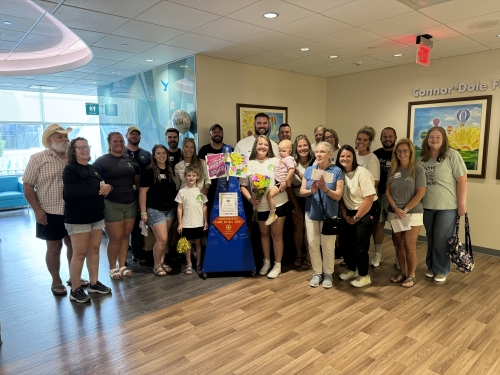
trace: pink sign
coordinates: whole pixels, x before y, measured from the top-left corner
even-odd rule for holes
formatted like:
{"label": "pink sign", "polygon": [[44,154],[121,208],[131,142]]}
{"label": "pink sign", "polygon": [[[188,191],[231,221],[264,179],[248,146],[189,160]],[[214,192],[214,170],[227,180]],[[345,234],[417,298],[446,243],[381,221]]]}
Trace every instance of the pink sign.
{"label": "pink sign", "polygon": [[220,177],[225,176],[226,172],[224,161],[224,154],[213,154],[205,156],[207,166],[208,174],[210,179],[215,179]]}

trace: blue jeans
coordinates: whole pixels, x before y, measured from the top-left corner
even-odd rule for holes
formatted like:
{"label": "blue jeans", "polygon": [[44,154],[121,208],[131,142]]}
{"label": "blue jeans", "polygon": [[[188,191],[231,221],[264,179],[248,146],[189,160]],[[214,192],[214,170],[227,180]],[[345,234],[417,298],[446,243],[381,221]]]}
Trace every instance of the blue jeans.
{"label": "blue jeans", "polygon": [[449,246],[448,241],[455,233],[455,222],[457,215],[457,209],[447,210],[436,210],[424,209],[423,221],[426,232],[428,244],[428,249],[426,259],[426,264],[428,269],[433,271],[434,274],[440,274],[446,276],[450,273],[450,260],[447,253]]}

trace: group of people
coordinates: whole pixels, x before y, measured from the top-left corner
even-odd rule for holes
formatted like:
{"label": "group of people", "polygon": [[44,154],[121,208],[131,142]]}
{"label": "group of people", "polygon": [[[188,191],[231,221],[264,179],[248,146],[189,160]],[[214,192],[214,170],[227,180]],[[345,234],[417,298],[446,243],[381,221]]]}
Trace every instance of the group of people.
{"label": "group of people", "polygon": [[[280,275],[284,249],[283,232],[285,218],[289,217],[294,227],[295,266],[312,270],[311,287],[331,288],[336,251],[342,255],[347,269],[338,276],[357,288],[371,284],[369,265],[376,267],[381,263],[385,221],[400,220],[406,224],[404,230],[393,233],[397,266],[401,271],[390,280],[410,288],[416,283],[416,242],[421,226],[425,226],[428,243],[426,276],[438,282],[444,282],[451,269],[447,253],[447,241],[453,234],[456,216],[466,213],[466,167],[459,153],[450,148],[445,131],[440,126],[429,129],[417,161],[415,148],[409,139],[397,140],[396,131],[389,127],[382,129],[380,140],[383,147],[373,153],[369,150],[376,134],[372,127],[363,127],[357,133],[354,148],[348,145],[341,146],[335,130],[319,126],[314,129],[315,144],[311,144],[306,135],[298,135],[293,141],[290,124],[282,124],[279,129],[279,146],[268,137],[270,123],[267,113],[255,115],[254,134],[239,141],[233,150],[248,156],[248,175],[239,180],[247,219],[256,211],[263,261],[259,273],[273,279]],[[169,235],[173,229],[193,243],[196,249],[197,273],[202,273],[201,254],[202,240],[208,227],[209,211],[215,195],[215,187],[209,179],[204,159],[207,154],[224,152],[223,128],[215,123],[210,129],[211,142],[196,152],[195,139],[186,138],[179,149],[179,131],[174,128],[166,129],[165,136],[166,145],[154,145],[151,153],[139,147],[141,132],[137,126],[128,127],[126,135],[127,143],[121,133],[112,132],[107,136],[108,152],[90,164],[90,146],[86,139],[79,137],[69,141],[68,134],[72,131],[53,123],[42,135],[45,150],[30,157],[23,179],[26,198],[37,216],[36,236],[47,243],[46,263],[52,278],[51,290],[54,295],[67,295],[60,276],[60,253],[65,243],[70,272],[70,301],[87,302],[90,298],[86,292],[108,294],[112,290],[98,280],[99,252],[103,228],[108,236],[107,252],[110,279],[119,280],[133,275],[125,263],[132,233],[132,249],[144,246],[140,226],[149,225],[155,237],[153,273],[164,277],[173,270],[168,261]],[[266,198],[258,198],[252,195],[251,180],[255,173],[270,176],[270,186]],[[187,251],[184,274],[192,274],[191,252]],[[340,222],[336,237],[325,228],[336,220]],[[376,252],[370,261],[368,252],[372,235]],[[90,280],[80,278],[85,259]],[[271,265],[271,248],[275,259]]]}

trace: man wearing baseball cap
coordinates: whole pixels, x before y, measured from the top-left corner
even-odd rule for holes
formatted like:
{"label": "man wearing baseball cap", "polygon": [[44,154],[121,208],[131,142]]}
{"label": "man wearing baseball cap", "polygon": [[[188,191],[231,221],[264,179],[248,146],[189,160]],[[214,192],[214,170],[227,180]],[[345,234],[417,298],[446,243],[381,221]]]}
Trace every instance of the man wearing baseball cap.
{"label": "man wearing baseball cap", "polygon": [[[69,145],[68,134],[72,131],[72,127],[65,129],[57,124],[52,124],[42,133],[42,143],[47,149],[32,155],[26,167],[23,179],[23,184],[25,197],[35,213],[36,221],[36,237],[46,241],[47,248],[46,257],[47,268],[52,277],[51,292],[57,296],[66,295],[67,291],[60,277],[60,256],[64,240],[67,250],[68,265],[71,260],[73,251],[70,238],[64,226],[64,207],[62,174],[67,162],[66,152]],[[88,286],[88,281],[82,280],[82,286]]]}

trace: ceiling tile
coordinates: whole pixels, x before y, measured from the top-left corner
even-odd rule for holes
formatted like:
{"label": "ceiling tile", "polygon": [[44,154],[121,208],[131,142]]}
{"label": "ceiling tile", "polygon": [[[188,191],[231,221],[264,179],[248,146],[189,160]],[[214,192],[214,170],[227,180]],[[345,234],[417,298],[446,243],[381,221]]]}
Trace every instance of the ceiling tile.
{"label": "ceiling tile", "polygon": [[496,49],[500,48],[500,42],[495,42],[497,43],[491,43],[486,45],[487,47],[492,49]]}
{"label": "ceiling tile", "polygon": [[228,59],[233,59],[235,60],[262,53],[267,51],[264,49],[251,46],[248,46],[236,43],[232,43],[232,44],[208,51],[203,53],[205,55],[218,57]]}
{"label": "ceiling tile", "polygon": [[1,20],[11,22],[11,24],[10,25],[6,25],[2,23],[2,29],[17,31],[27,33],[34,24],[34,20],[23,18],[11,16],[6,16],[1,18],[3,19]]}
{"label": "ceiling tile", "polygon": [[92,73],[88,75],[83,78],[84,80],[93,81],[98,81],[100,82],[105,81],[114,82],[123,79],[124,77],[113,75],[106,75],[98,74],[99,72],[95,73]]}
{"label": "ceiling tile", "polygon": [[107,80],[98,81],[96,80],[88,80],[84,78],[85,79],[78,80],[73,83],[75,84],[82,85],[97,86],[97,87],[111,83]]}
{"label": "ceiling tile", "polygon": [[[123,51],[131,53],[138,53],[151,48],[158,44],[140,40],[112,35],[108,35],[92,45],[92,50],[95,47],[100,47]],[[123,43],[127,46],[122,46]]]}
{"label": "ceiling tile", "polygon": [[[95,57],[95,54],[94,57],[85,67],[89,66],[106,67],[112,64],[116,63],[116,61],[114,60],[104,59]],[[78,69],[85,68],[83,67],[82,67]]]}
{"label": "ceiling tile", "polygon": [[58,2],[56,1],[48,1],[36,0],[32,0],[32,1],[43,9],[50,13],[51,13],[54,8],[56,7]]}
{"label": "ceiling tile", "polygon": [[[59,54],[60,53],[64,51],[66,49],[60,48],[54,48],[54,47],[49,50],[48,50],[43,47],[38,45],[34,45],[26,43],[25,44],[24,42],[17,46],[15,51],[18,52],[30,52],[38,55],[51,56],[55,53]],[[17,60],[21,58],[18,57],[13,55],[12,57]]]}
{"label": "ceiling tile", "polygon": [[71,83],[77,80],[77,78],[66,77],[47,75],[42,75],[31,84],[42,85],[46,85],[55,84],[60,85],[64,83],[66,84]]}
{"label": "ceiling tile", "polygon": [[79,72],[71,70],[72,71],[65,71],[57,73],[54,73],[49,75],[45,75],[45,76],[58,77],[67,77],[76,79],[80,79],[89,74],[85,72]]}
{"label": "ceiling tile", "polygon": [[440,57],[447,57],[461,55],[471,53],[484,51],[489,50],[487,47],[480,45],[476,45],[478,46],[463,48],[457,49],[441,52],[439,54]]}
{"label": "ceiling tile", "polygon": [[346,47],[349,51],[360,53],[364,55],[371,55],[384,52],[403,48],[407,48],[407,46],[403,44],[394,41],[386,38],[382,38],[384,39],[380,39],[364,43]]}
{"label": "ceiling tile", "polygon": [[[286,2],[281,0],[262,0],[245,8],[230,14],[226,17],[271,29],[273,29],[291,22],[313,15],[313,12]],[[273,12],[278,14],[278,17],[271,19],[265,18],[263,15],[268,12]]]}
{"label": "ceiling tile", "polygon": [[295,59],[297,58],[294,56],[273,52],[266,52],[264,53],[255,55],[238,60],[238,62],[248,63],[248,64],[264,66]]}
{"label": "ceiling tile", "polygon": [[166,1],[162,1],[137,17],[136,19],[147,22],[182,30],[189,31],[220,18],[220,16],[213,14]]}
{"label": "ceiling tile", "polygon": [[405,44],[409,46],[415,46],[416,42],[416,36],[421,35],[428,34],[433,36],[432,41],[440,40],[444,40],[452,38],[459,37],[461,34],[443,25],[439,26],[432,27],[430,28],[422,29],[390,37],[390,39],[400,43]]}
{"label": "ceiling tile", "polygon": [[19,42],[24,36],[26,34],[23,32],[19,32],[17,31],[0,28],[0,33],[2,34],[1,39],[3,41]]}
{"label": "ceiling tile", "polygon": [[417,12],[410,12],[412,13],[407,13],[380,21],[367,24],[361,26],[362,29],[384,36],[390,36],[402,34],[407,32],[424,28],[427,28],[439,25],[440,23]]}
{"label": "ceiling tile", "polygon": [[[83,66],[76,69],[72,69],[71,72],[75,72],[90,73],[100,70],[102,68],[99,66],[94,66],[87,64]],[[111,63],[114,63],[116,61],[111,61]],[[93,61],[92,59],[91,63]],[[107,61],[109,60],[104,60]]]}
{"label": "ceiling tile", "polygon": [[91,47],[92,52],[94,57],[104,59],[120,61],[133,56],[134,54],[132,53],[121,51],[110,49],[95,47]]}
{"label": "ceiling tile", "polygon": [[[304,41],[292,45],[277,49],[275,52],[278,52],[297,56],[298,57],[305,57],[314,54],[331,50],[331,46],[311,41]],[[309,51],[301,51],[300,49],[305,47],[309,48]]]}
{"label": "ceiling tile", "polygon": [[356,26],[382,20],[406,13],[412,12],[412,9],[394,0],[358,0],[324,12],[322,14],[340,21]]}
{"label": "ceiling tile", "polygon": [[230,41],[223,40],[202,35],[191,33],[185,33],[185,34],[170,40],[163,44],[185,48],[192,50],[199,51],[204,51],[224,46],[231,43]]}
{"label": "ceiling tile", "polygon": [[440,41],[434,41],[432,52],[440,55],[440,52],[456,49],[463,48],[474,47],[479,45],[478,43],[464,36],[459,37]]}
{"label": "ceiling tile", "polygon": [[242,44],[250,45],[256,47],[267,49],[274,49],[304,41],[304,39],[274,31],[270,30],[260,34],[247,38],[237,41]]}
{"label": "ceiling tile", "polygon": [[298,20],[277,28],[274,30],[284,33],[307,39],[312,39],[335,32],[351,28],[351,26],[322,15],[317,14],[312,16]]}
{"label": "ceiling tile", "polygon": [[91,31],[76,29],[72,29],[73,32],[82,40],[89,46],[91,45],[106,35],[105,33],[100,33]]}
{"label": "ceiling tile", "polygon": [[314,41],[330,45],[335,47],[342,48],[347,47],[354,44],[358,44],[375,40],[380,39],[380,36],[357,28],[353,28],[346,30],[342,31],[323,36],[324,37],[315,38]]}
{"label": "ceiling tile", "polygon": [[447,26],[465,35],[471,35],[477,33],[482,33],[489,30],[494,30],[500,28],[500,12],[498,12],[485,15],[471,18],[447,24]]}
{"label": "ceiling tile", "polygon": [[[59,26],[60,25],[54,25],[54,24],[50,22],[44,17],[41,22],[40,22],[32,29],[30,33],[34,33],[36,34],[48,36],[61,38],[62,36]],[[43,22],[44,19],[46,22]]]}
{"label": "ceiling tile", "polygon": [[0,13],[3,19],[4,16],[12,16],[19,17],[32,20],[32,21],[36,20],[43,14],[44,10],[39,8],[38,6],[27,6],[19,7],[15,5],[20,0],[2,0],[1,3]]}
{"label": "ceiling tile", "polygon": [[185,33],[185,31],[180,30],[135,20],[131,20],[111,33],[116,35],[158,43],[162,43],[174,38]]}
{"label": "ceiling tile", "polygon": [[131,18],[135,17],[160,1],[158,0],[104,0],[65,0],[64,5],[72,5],[77,7],[116,15]]}
{"label": "ceiling tile", "polygon": [[269,66],[270,68],[281,69],[285,70],[290,71],[321,65],[325,65],[319,61],[303,58],[296,58],[293,60],[291,60],[278,63],[277,64],[273,64]]}
{"label": "ceiling tile", "polygon": [[255,35],[267,31],[265,28],[226,18],[221,18],[217,20],[192,31],[195,33],[225,40],[235,41]]}
{"label": "ceiling tile", "polygon": [[[404,47],[399,49],[394,50],[370,55],[370,57],[388,62],[405,61],[416,61],[416,48]],[[403,56],[397,56],[399,57],[393,56],[396,54],[403,54]]]}
{"label": "ceiling tile", "polygon": [[[327,51],[316,54],[311,55],[310,57],[306,57],[305,59],[314,59],[319,61],[323,61],[324,63],[331,62],[340,61],[357,57],[361,57],[362,54],[355,52],[349,51],[345,49],[332,49]],[[330,58],[330,56],[339,56],[336,58]]]}
{"label": "ceiling tile", "polygon": [[138,64],[128,63],[123,61],[110,65],[107,69],[114,71],[124,72],[122,71],[130,72],[135,72],[144,71],[150,69],[150,65],[145,63],[143,64]]}
{"label": "ceiling tile", "polygon": [[495,29],[479,33],[472,34],[468,36],[471,39],[482,44],[487,44],[496,43],[500,42],[500,37],[497,35],[500,35],[500,28],[496,29]]}
{"label": "ceiling tile", "polygon": [[54,14],[56,18],[68,27],[99,32],[108,33],[123,25],[129,19],[111,15],[63,5]]}
{"label": "ceiling tile", "polygon": [[1,78],[0,81],[2,83],[10,83],[12,84],[16,83],[26,85],[30,84],[33,80],[34,79],[29,79],[22,77],[0,77]]}
{"label": "ceiling tile", "polygon": [[12,51],[16,46],[17,44],[17,42],[13,42],[9,41],[0,40],[0,50]]}
{"label": "ceiling tile", "polygon": [[29,33],[23,41],[23,43],[34,44],[41,46],[52,47],[63,49],[68,48],[79,40],[75,35],[73,38],[59,38],[46,36],[42,35],[38,35],[33,33]]}
{"label": "ceiling tile", "polygon": [[288,2],[306,9],[308,9],[314,12],[322,12],[354,1],[356,0],[310,0],[306,1],[302,0],[285,0]]}
{"label": "ceiling tile", "polygon": [[500,12],[500,1],[496,0],[477,0],[473,1],[467,0],[453,0],[455,1],[446,2],[418,10],[422,13],[442,23],[447,23],[484,15],[491,13]]}
{"label": "ceiling tile", "polygon": [[144,60],[149,59],[154,59],[154,61],[150,63],[152,68],[182,58],[193,55],[197,52],[192,50],[171,46],[163,45],[159,45],[150,49],[124,60],[124,62],[139,64],[149,64]]}
{"label": "ceiling tile", "polygon": [[230,13],[234,12],[247,6],[257,2],[259,0],[209,0],[211,1],[203,0],[169,0],[172,2],[176,3],[190,7],[224,16]]}

